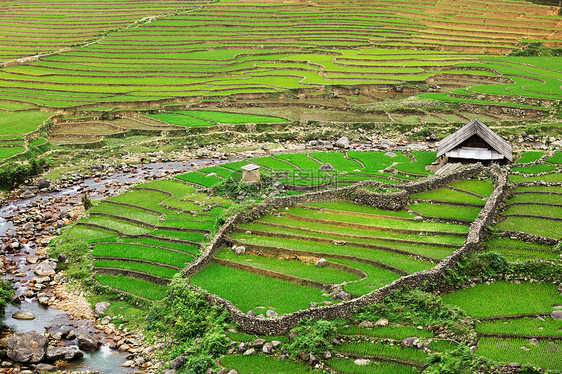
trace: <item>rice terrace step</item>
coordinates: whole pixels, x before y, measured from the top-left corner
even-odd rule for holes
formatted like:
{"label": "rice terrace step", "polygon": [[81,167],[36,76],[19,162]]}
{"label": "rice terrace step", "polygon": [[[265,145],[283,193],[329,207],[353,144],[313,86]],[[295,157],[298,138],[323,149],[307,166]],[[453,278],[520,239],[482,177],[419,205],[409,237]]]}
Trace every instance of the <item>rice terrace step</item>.
{"label": "rice terrace step", "polygon": [[[73,1],[9,0],[0,14],[0,307],[4,312],[0,372],[62,372],[198,374],[421,374],[475,373],[479,374],[562,373],[562,8],[559,0],[175,0]],[[23,321],[12,318],[17,310],[36,318]]]}

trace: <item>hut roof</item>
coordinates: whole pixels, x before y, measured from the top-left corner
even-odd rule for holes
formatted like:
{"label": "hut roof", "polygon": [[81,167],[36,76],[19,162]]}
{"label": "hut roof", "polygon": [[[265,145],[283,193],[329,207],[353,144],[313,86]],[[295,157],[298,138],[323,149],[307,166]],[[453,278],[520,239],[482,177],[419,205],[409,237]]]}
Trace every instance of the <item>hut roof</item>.
{"label": "hut roof", "polygon": [[482,139],[492,148],[510,161],[513,161],[512,150],[512,145],[498,135],[478,119],[474,119],[454,133],[441,140],[439,144],[439,148],[437,154],[437,158],[452,150],[471,137],[471,136],[476,135]]}
{"label": "hut roof", "polygon": [[259,169],[260,167],[258,165],[252,164],[247,164],[249,165],[242,166],[241,169],[243,170],[250,171],[254,171]]}

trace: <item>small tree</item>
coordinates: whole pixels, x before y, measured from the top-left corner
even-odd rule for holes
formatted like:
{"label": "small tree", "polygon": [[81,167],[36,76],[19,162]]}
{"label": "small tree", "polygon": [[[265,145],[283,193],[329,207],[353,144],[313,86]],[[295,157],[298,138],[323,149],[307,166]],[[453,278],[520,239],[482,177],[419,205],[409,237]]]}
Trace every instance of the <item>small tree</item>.
{"label": "small tree", "polygon": [[91,200],[88,194],[83,194],[81,198],[82,204],[86,210],[90,209],[93,205]]}

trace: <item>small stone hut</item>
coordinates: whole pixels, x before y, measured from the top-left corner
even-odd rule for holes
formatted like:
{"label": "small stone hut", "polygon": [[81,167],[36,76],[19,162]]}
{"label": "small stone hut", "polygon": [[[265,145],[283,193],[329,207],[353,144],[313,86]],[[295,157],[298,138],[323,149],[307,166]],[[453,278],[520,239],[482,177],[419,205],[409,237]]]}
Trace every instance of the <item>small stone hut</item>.
{"label": "small stone hut", "polygon": [[256,184],[260,183],[260,175],[259,166],[254,164],[249,164],[241,167],[242,171],[242,182],[244,182],[250,184]]}
{"label": "small stone hut", "polygon": [[493,162],[502,164],[513,161],[512,148],[511,144],[498,135],[478,119],[474,119],[459,130],[440,141],[438,150],[437,157],[443,157],[442,162],[447,163],[453,163],[457,162],[466,163],[473,163],[480,162],[484,164],[489,164]]}

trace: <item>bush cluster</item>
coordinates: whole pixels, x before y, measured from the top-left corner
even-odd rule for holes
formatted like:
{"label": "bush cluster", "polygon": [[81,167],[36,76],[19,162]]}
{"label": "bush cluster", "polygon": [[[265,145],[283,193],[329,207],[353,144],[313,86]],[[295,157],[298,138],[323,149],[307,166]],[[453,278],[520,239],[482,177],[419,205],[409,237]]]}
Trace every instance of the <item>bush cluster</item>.
{"label": "bush cluster", "polygon": [[230,342],[226,335],[226,330],[230,325],[230,318],[228,314],[223,308],[209,304],[203,293],[196,292],[188,288],[180,277],[176,277],[171,283],[165,297],[154,305],[147,317],[147,331],[152,332],[156,335],[168,337],[172,342],[163,353],[163,358],[172,359],[183,354],[187,358],[186,363],[181,367],[180,373],[199,374],[205,373],[207,368],[213,365],[213,360],[226,353]]}
{"label": "bush cluster", "polygon": [[0,188],[8,190],[13,188],[23,183],[30,178],[43,172],[42,160],[32,159],[27,163],[16,163],[8,164],[0,168]]}
{"label": "bush cluster", "polygon": [[298,357],[300,352],[307,354],[319,355],[328,350],[332,349],[332,341],[336,335],[336,328],[333,322],[324,320],[302,319],[295,329],[296,335],[294,341],[287,347],[287,351],[294,357]]}
{"label": "bush cluster", "polygon": [[540,42],[521,41],[516,48],[513,49],[507,56],[562,56],[562,48],[551,48],[544,45]]}

